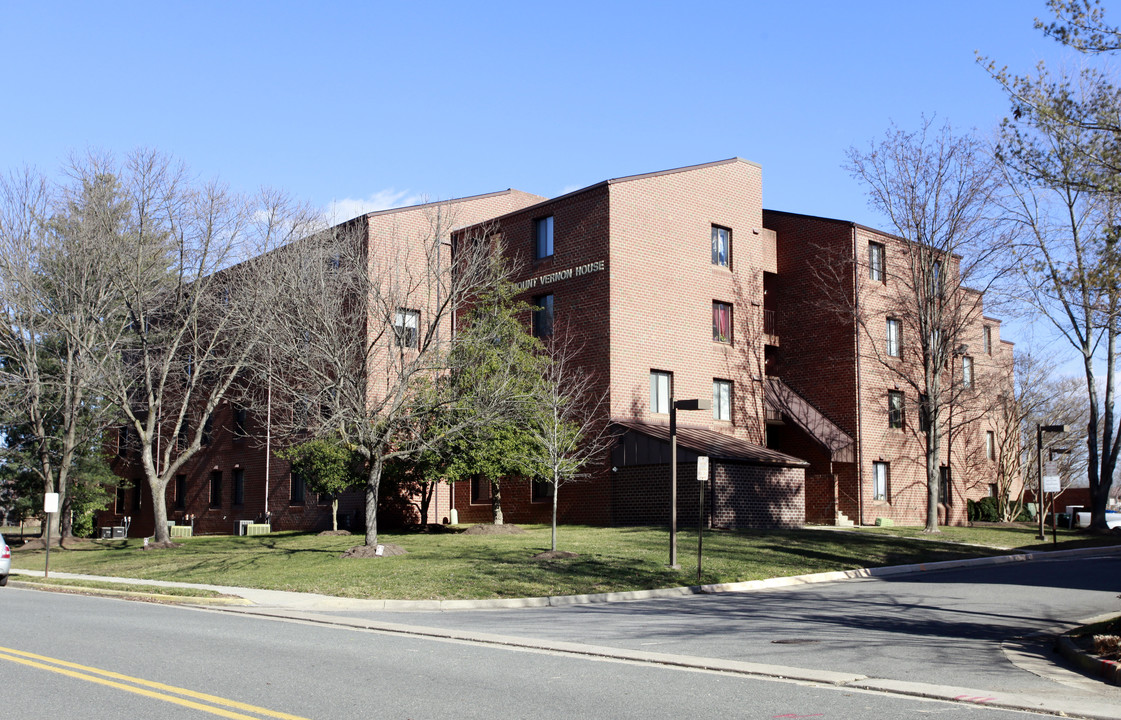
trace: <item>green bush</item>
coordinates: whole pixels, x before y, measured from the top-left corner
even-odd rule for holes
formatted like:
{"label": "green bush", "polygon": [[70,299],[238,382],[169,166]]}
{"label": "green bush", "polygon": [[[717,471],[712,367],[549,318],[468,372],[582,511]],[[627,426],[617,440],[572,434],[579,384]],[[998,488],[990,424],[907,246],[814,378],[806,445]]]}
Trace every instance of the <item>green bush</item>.
{"label": "green bush", "polygon": [[89,538],[94,536],[94,510],[89,510],[79,514],[75,514],[71,528],[72,536],[80,538]]}
{"label": "green bush", "polygon": [[970,521],[989,522],[996,522],[1000,520],[1000,517],[997,499],[992,497],[985,497],[978,501],[967,500],[967,516]]}

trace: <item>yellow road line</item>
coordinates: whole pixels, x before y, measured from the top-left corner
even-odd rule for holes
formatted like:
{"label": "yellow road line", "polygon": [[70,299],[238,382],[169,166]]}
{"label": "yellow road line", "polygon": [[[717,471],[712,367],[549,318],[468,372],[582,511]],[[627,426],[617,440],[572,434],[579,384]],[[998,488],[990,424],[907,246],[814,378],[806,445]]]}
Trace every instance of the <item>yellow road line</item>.
{"label": "yellow road line", "polygon": [[[10,648],[0,647],[0,658],[25,665],[100,684],[133,693],[199,710],[234,720],[259,720],[258,718],[223,709],[223,706],[283,720],[309,720],[303,717],[271,710],[224,698],[126,675]],[[171,695],[165,693],[173,693],[211,703],[220,707],[214,707]],[[144,689],[144,687],[153,688],[162,692]],[[134,685],[128,685],[114,680],[120,680]]]}

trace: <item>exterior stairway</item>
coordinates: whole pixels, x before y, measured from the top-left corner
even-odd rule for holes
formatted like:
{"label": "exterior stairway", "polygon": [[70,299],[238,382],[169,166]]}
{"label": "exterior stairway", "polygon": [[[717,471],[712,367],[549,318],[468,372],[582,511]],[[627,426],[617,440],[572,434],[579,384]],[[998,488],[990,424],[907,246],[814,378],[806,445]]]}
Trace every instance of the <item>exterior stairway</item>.
{"label": "exterior stairway", "polygon": [[837,510],[835,517],[835,526],[838,527],[850,528],[854,527],[854,522],[847,517],[843,512]]}

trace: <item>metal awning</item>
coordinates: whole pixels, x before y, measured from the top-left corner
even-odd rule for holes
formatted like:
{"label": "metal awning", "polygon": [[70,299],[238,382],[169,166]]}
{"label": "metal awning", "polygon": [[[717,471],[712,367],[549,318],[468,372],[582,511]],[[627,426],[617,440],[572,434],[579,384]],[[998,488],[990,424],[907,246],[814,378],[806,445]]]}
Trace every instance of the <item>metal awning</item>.
{"label": "metal awning", "polygon": [[[809,467],[809,462],[723,433],[701,428],[683,427],[679,424],[677,428],[678,462],[695,462],[697,455],[705,455],[715,460],[784,467]],[[623,466],[670,463],[669,452],[670,435],[668,425],[645,423],[627,419],[614,419],[611,423],[624,431],[613,456],[614,464]]]}

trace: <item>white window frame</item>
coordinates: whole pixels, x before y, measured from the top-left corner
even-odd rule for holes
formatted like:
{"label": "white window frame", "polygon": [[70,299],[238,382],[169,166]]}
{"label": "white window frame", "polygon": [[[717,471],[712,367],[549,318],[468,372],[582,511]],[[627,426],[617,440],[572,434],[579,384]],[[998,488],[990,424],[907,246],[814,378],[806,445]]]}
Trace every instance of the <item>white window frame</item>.
{"label": "white window frame", "polygon": [[714,420],[725,421],[731,421],[732,417],[732,385],[731,381],[725,380],[714,379],[713,384],[713,398],[712,411]]}
{"label": "white window frame", "polygon": [[869,279],[873,281],[885,282],[885,263],[886,249],[884,244],[875,242],[869,242],[868,260],[869,264]]}
{"label": "white window frame", "polygon": [[890,467],[888,462],[878,461],[873,461],[873,500],[888,501],[888,495],[890,472]]}
{"label": "white window frame", "polygon": [[731,262],[731,250],[732,232],[730,228],[716,225],[712,225],[712,232],[711,236],[712,246],[712,264],[721,267],[730,268]]}
{"label": "white window frame", "polygon": [[654,414],[669,414],[673,380],[672,373],[664,371],[651,370],[650,375],[650,412]]}
{"label": "white window frame", "polygon": [[972,388],[974,380],[974,364],[972,356],[962,356],[962,383],[965,388]]}
{"label": "white window frame", "polygon": [[894,318],[886,318],[886,338],[885,349],[888,356],[893,357],[901,357],[901,320]]}
{"label": "white window frame", "polygon": [[987,430],[985,437],[985,450],[986,458],[991,461],[995,461],[995,433],[991,430]]}
{"label": "white window frame", "polygon": [[400,307],[396,312],[394,318],[395,346],[405,348],[419,348],[419,311]]}

